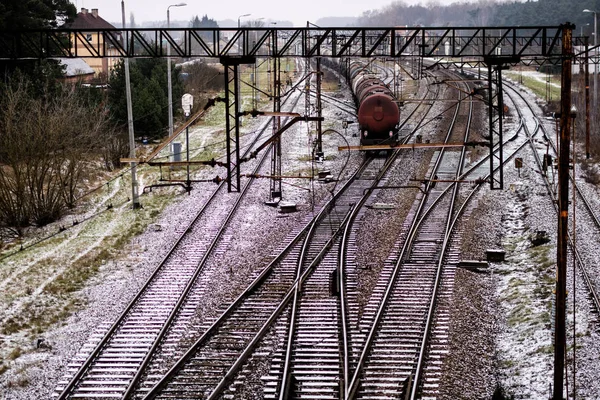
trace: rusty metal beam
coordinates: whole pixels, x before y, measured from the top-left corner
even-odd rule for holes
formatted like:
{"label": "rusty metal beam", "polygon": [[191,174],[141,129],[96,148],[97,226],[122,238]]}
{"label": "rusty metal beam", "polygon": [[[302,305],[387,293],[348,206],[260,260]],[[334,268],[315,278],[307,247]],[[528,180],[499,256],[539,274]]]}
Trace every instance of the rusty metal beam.
{"label": "rusty metal beam", "polygon": [[423,143],[401,144],[396,145],[392,144],[387,145],[381,144],[383,145],[345,146],[338,146],[338,151],[373,151],[382,150],[405,149],[416,149],[423,148],[427,149],[436,148],[458,148],[468,146],[488,146],[488,142],[468,142],[464,143]]}

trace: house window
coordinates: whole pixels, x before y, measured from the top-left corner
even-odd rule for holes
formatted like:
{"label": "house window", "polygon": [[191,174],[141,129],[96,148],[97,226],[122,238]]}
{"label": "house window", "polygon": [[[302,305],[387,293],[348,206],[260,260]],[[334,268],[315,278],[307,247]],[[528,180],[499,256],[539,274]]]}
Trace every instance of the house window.
{"label": "house window", "polygon": [[92,34],[88,33],[87,35],[86,33],[86,39],[88,42],[92,42]]}

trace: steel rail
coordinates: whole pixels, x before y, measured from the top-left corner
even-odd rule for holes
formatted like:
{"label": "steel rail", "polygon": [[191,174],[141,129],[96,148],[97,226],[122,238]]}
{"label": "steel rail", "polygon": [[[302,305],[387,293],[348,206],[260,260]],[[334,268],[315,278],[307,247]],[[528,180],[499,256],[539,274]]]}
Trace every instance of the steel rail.
{"label": "steel rail", "polygon": [[229,306],[213,323],[195,343],[190,347],[186,353],[179,358],[165,375],[154,386],[146,395],[143,399],[153,399],[166,385],[168,380],[177,374],[188,360],[191,359],[196,351],[225,321],[242,302],[259,287],[270,274],[275,266],[283,260],[292,248],[312,227],[325,217],[329,208],[349,186],[354,176],[359,173],[366,164],[363,164],[340,190],[324,205],[320,211],[290,242],[280,253],[277,257],[270,262],[253,281]]}
{"label": "steel rail", "polygon": [[[592,301],[597,311],[600,312],[600,298],[590,277],[585,266],[585,264],[578,248],[574,244],[571,233],[569,231],[568,236],[569,243],[574,255],[576,258],[581,272],[592,299]],[[597,228],[600,228],[600,221],[592,209],[591,205],[578,186],[572,173],[569,173],[571,183],[576,190],[585,205],[585,207],[595,224]],[[542,170],[542,163],[536,150],[531,137],[530,137],[529,141],[535,158],[539,168]],[[552,186],[546,174],[542,174],[548,192],[551,196],[555,196],[555,192],[552,191]],[[519,92],[509,85],[505,85],[508,87],[516,94],[524,100],[530,110],[532,109],[529,103]],[[536,118],[536,122],[544,133],[545,137],[549,137],[543,125],[539,125]],[[549,138],[548,140],[556,155],[556,148],[553,142]],[[552,204],[558,214],[558,205],[553,201]],[[517,108],[519,114],[521,114],[521,110]]]}
{"label": "steel rail", "polygon": [[[348,325],[348,316],[346,308],[346,284],[345,279],[346,259],[346,255],[348,248],[348,242],[353,224],[361,208],[355,208],[347,225],[344,233],[342,237],[339,249],[338,264],[338,280],[340,291],[339,302],[341,322],[341,335],[343,352],[342,356],[343,360],[342,378],[343,384],[343,390],[340,390],[340,399],[343,399],[348,390],[348,386],[350,379],[350,346],[349,341],[350,337]],[[425,106],[425,103],[419,103],[404,121],[403,126],[416,112],[421,106]],[[432,108],[432,104],[426,104],[429,106],[427,110],[421,117],[421,122],[425,119]],[[407,143],[414,134],[417,128],[416,128],[404,139],[403,143]],[[397,150],[393,153],[396,158],[401,151]],[[439,86],[438,88],[434,96],[439,96]],[[427,86],[428,94],[431,86]],[[371,195],[373,186],[368,194]]]}
{"label": "steel rail", "polygon": [[[159,263],[157,267],[146,281],[137,294],[128,304],[125,309],[118,317],[75,374],[58,396],[58,400],[65,400],[76,387],[78,383],[94,362],[137,304],[145,294],[172,255],[191,230],[193,225],[203,216],[208,208],[216,198],[219,191],[223,190],[226,181],[222,181],[218,185],[209,198],[186,228]],[[165,324],[159,333],[159,338],[155,341],[151,347],[152,351],[147,353],[143,361],[142,365],[147,365],[148,359],[156,347],[159,339],[163,337],[174,318],[177,311],[187,296],[193,282],[199,274],[201,267],[199,267],[190,279],[175,306],[168,317]],[[258,135],[256,135],[252,142],[248,147],[245,154],[249,154],[252,148],[258,141],[268,127],[270,123],[266,122]],[[142,371],[139,369],[126,389],[124,398],[126,398],[131,394],[132,388],[139,378]],[[268,153],[267,151],[260,163],[261,164]],[[244,195],[240,195],[237,204]],[[203,259],[207,259],[207,253]],[[223,232],[220,230],[218,236]],[[214,248],[214,241],[211,247]]]}
{"label": "steel rail", "polygon": [[[293,351],[293,345],[296,328],[296,316],[299,306],[299,299],[301,295],[303,281],[295,287],[291,310],[290,323],[288,329],[288,335],[286,349],[286,357],[283,365],[282,384],[279,397],[280,400],[286,400],[285,397],[288,392],[288,388],[290,384],[291,372],[291,359]],[[353,207],[347,212],[343,222],[336,232],[341,232],[344,237],[351,220],[366,201],[371,193],[365,193]],[[388,158],[371,185],[373,188],[383,178],[384,174],[388,171],[396,157],[396,153]],[[299,257],[297,270],[300,275],[305,258],[306,259],[310,243],[305,242]]]}
{"label": "steel rail", "polygon": [[[161,342],[172,325],[178,312],[186,300],[188,295],[194,286],[196,280],[208,260],[212,255],[220,240],[240,206],[248,190],[256,179],[255,177],[251,177],[245,183],[236,200],[204,254],[198,265],[195,273],[189,280],[181,295],[179,300],[164,325],[159,334],[155,339],[151,348],[146,355],[138,371],[131,382],[123,397],[125,400],[133,396],[135,388],[142,376],[159,346]],[[253,170],[253,174],[257,174],[271,154],[268,151],[263,153],[261,158]],[[271,124],[266,122],[263,132]],[[249,152],[252,145],[246,150]]]}
{"label": "steel rail", "polygon": [[133,299],[128,304],[125,309],[111,326],[97,345],[84,362],[77,372],[58,396],[58,400],[62,400],[66,399],[93,362],[104,348],[107,343],[123,322],[154,281],[157,276],[161,271],[166,262],[173,254],[180,244],[190,231],[192,227],[204,214],[209,205],[216,199],[216,195],[224,186],[224,182],[221,182],[201,209],[168,251],[161,261],[159,262],[158,266],[146,281]]}
{"label": "steel rail", "polygon": [[[414,220],[409,229],[409,234],[403,245],[396,264],[390,277],[384,294],[380,303],[374,320],[366,340],[346,394],[346,400],[351,400],[355,398],[360,382],[360,376],[375,337],[376,331],[382,319],[385,306],[388,302],[391,296],[393,286],[400,271],[402,260],[413,242],[419,227],[424,220],[424,217],[419,219]],[[425,190],[426,194],[422,197],[415,215],[423,215],[425,204],[429,196],[428,193],[431,187],[431,182],[427,182]],[[445,140],[446,142],[449,138],[457,118],[460,103],[458,103],[451,123],[446,136]],[[441,163],[445,150],[442,149],[436,160],[432,169],[432,174],[435,174]],[[437,203],[441,198],[441,196],[436,199],[434,203]],[[430,206],[429,210],[433,209]]]}
{"label": "steel rail", "polygon": [[[441,276],[444,264],[444,259],[448,245],[453,225],[452,220],[452,216],[459,189],[459,185],[453,185],[454,187],[448,212],[445,230],[445,237],[440,252],[434,286],[430,301],[427,319],[421,344],[413,381],[412,391],[410,397],[411,400],[415,400],[419,390],[425,361],[427,345],[429,341],[436,307],[438,298],[438,292],[441,281]],[[467,142],[469,136],[473,113],[473,103],[469,103],[469,112],[463,141]],[[462,173],[467,149],[463,146],[456,174],[457,179]]]}

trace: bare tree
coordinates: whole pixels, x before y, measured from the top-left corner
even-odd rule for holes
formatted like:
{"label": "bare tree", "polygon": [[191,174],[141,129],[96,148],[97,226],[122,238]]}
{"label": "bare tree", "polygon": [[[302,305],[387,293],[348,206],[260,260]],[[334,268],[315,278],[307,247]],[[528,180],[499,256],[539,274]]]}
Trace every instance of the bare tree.
{"label": "bare tree", "polygon": [[103,142],[101,133],[108,128],[108,116],[103,110],[88,103],[73,86],[63,86],[58,92],[37,97],[31,93],[31,84],[21,78],[16,82],[12,82],[4,92],[4,97],[0,103],[0,164],[0,225],[11,228],[18,234],[29,224],[44,225],[59,218],[67,208],[73,207],[78,194],[83,191],[82,180],[94,167],[93,157],[102,150]]}
{"label": "bare tree", "polygon": [[201,62],[194,62],[185,66],[183,71],[187,74],[187,78],[185,81],[185,91],[192,94],[194,97],[194,111],[204,107],[206,101],[216,93],[223,90],[223,73],[221,68]]}

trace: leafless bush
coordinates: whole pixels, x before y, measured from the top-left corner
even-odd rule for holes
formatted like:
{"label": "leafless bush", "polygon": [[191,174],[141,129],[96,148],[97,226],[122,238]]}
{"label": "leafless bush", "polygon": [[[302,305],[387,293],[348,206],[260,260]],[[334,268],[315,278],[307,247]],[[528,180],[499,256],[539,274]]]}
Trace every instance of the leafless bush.
{"label": "leafless bush", "polygon": [[585,181],[591,184],[596,185],[600,184],[600,174],[595,164],[584,159],[580,164],[583,175]]}
{"label": "leafless bush", "polygon": [[199,109],[205,107],[206,101],[216,93],[223,90],[224,86],[222,69],[218,67],[201,62],[197,62],[195,63],[187,64],[182,71],[188,75],[185,81],[185,90],[194,96],[194,112]]}
{"label": "leafless bush", "polygon": [[128,132],[124,129],[118,129],[115,127],[106,129],[103,133],[103,143],[100,154],[105,167],[109,171],[119,168],[121,165],[120,159],[127,156],[129,152]]}
{"label": "leafless bush", "polygon": [[72,207],[81,190],[81,182],[91,165],[89,161],[103,145],[101,133],[107,128],[108,118],[105,113],[82,100],[74,87],[64,86],[58,92],[41,96],[32,95],[30,83],[21,78],[18,82],[12,82],[4,91],[4,96],[0,102],[0,209],[0,226],[9,227],[19,234],[28,224],[44,225],[59,218],[67,208]]}

